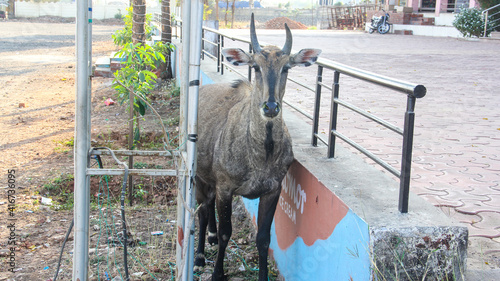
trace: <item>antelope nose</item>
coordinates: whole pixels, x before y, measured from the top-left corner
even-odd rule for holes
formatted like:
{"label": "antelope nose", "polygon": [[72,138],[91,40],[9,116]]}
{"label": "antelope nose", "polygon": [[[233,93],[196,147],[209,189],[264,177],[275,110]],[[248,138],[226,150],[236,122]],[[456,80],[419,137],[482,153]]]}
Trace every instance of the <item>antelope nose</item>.
{"label": "antelope nose", "polygon": [[265,116],[268,117],[272,117],[270,118],[277,116],[280,110],[280,108],[279,103],[273,102],[264,102],[263,107],[263,111]]}

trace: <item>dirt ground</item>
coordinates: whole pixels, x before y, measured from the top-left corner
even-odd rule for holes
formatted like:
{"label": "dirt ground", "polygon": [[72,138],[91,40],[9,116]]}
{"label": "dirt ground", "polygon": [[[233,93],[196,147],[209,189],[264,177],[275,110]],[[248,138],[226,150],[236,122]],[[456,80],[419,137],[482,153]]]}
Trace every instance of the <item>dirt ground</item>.
{"label": "dirt ground", "polygon": [[[72,219],[73,163],[73,143],[75,112],[75,24],[71,19],[61,23],[56,17],[34,20],[0,21],[0,146],[3,154],[0,160],[2,174],[0,198],[0,260],[2,264],[0,280],[51,280],[55,273],[63,241]],[[176,186],[175,179],[142,177],[134,181],[133,206],[126,208],[130,239],[129,252],[132,256],[128,260],[132,280],[171,280],[175,266],[175,212]],[[118,204],[120,196],[122,179],[118,177],[106,178],[91,178],[90,280],[120,280],[124,273],[122,258],[123,254],[120,233],[121,218]],[[126,147],[128,126],[126,104],[105,105],[104,100],[114,97],[115,92],[111,87],[112,79],[95,77],[92,81],[92,146],[105,146],[118,149]],[[226,272],[233,280],[254,279],[255,273],[256,250],[250,241],[254,239],[246,220],[236,213],[235,232],[227,256]],[[113,32],[123,26],[112,20],[107,22],[93,22],[93,60],[117,50],[111,38]],[[163,115],[171,135],[175,135],[178,112],[178,101],[164,93],[160,88],[151,104]],[[160,127],[153,114],[147,114],[141,121],[142,149],[159,150]],[[73,233],[65,246],[58,280],[70,280],[72,271]],[[167,168],[171,166],[171,159],[136,158],[135,168]],[[11,189],[7,183],[15,186],[15,197],[8,198],[7,194]],[[207,272],[198,274],[199,279],[206,279],[211,269],[207,266]],[[52,207],[43,203],[44,197],[54,199]],[[104,166],[114,166],[112,159],[103,159]],[[213,260],[214,250],[208,250],[207,257]],[[9,198],[16,207],[15,211],[10,211]],[[271,267],[271,277],[275,278],[276,273]],[[162,230],[161,236],[150,234]]]}

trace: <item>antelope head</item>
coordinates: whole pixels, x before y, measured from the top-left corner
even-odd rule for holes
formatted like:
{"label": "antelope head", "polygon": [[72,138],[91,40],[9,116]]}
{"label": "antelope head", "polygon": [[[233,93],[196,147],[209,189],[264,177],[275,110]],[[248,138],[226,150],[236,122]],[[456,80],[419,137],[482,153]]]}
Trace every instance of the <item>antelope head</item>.
{"label": "antelope head", "polygon": [[292,43],[292,33],[285,22],[286,36],[286,41],[283,48],[279,48],[275,46],[265,46],[263,49],[258,42],[255,30],[254,16],[252,13],[250,31],[253,54],[248,53],[241,49],[237,48],[227,48],[222,50],[223,55],[226,57],[227,61],[235,65],[250,65],[255,70],[255,78],[252,87],[252,97],[255,104],[260,108],[260,112],[263,118],[267,119],[277,117],[281,112],[281,105],[285,90],[287,80],[288,70],[295,66],[310,66],[315,62],[322,50],[316,49],[303,49],[295,54],[291,55]]}

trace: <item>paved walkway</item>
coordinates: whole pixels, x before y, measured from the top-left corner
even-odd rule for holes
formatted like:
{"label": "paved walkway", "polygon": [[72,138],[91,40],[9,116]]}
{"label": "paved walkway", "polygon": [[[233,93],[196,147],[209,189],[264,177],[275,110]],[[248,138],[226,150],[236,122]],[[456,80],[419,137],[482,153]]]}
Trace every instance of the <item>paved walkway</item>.
{"label": "paved walkway", "polygon": [[[496,267],[500,267],[500,159],[500,41],[469,41],[451,38],[353,33],[329,31],[294,31],[294,50],[311,47],[323,49],[321,57],[402,80],[426,85],[427,95],[416,103],[416,121],[411,188],[413,192],[425,198],[451,217],[468,225],[471,238],[478,237],[488,242],[479,252],[496,256]],[[361,82],[341,75],[340,97],[401,127],[407,98],[398,92],[388,91],[368,83]],[[401,151],[401,138],[393,133],[372,122],[341,109],[338,130],[364,146],[399,170]],[[289,82],[286,98],[312,113],[313,94]],[[258,30],[258,40],[280,46],[284,43],[283,31]],[[314,85],[316,66],[305,69],[294,69],[289,76]],[[323,98],[321,131],[326,132],[330,105],[329,94],[325,93]],[[324,72],[324,81],[331,84],[333,72]],[[248,30],[232,31],[247,38]],[[226,42],[226,46],[234,43]]]}

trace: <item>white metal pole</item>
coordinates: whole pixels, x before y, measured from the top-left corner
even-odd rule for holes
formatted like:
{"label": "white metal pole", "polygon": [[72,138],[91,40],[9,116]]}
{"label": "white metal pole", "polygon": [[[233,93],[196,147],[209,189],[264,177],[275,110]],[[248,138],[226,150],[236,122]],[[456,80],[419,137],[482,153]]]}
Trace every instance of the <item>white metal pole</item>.
{"label": "white metal pole", "polygon": [[73,265],[73,280],[88,280],[88,266],[89,228],[89,203],[90,197],[88,184],[89,180],[86,171],[89,161],[88,154],[90,147],[89,137],[90,125],[88,115],[90,112],[88,97],[90,81],[89,64],[89,32],[88,23],[89,19],[88,14],[89,5],[88,0],[77,0],[76,29],[76,51],[77,57],[76,74],[77,78],[76,89],[75,147],[74,164],[74,180],[75,184],[74,197],[74,242]]}
{"label": "white metal pole", "polygon": [[[200,65],[202,34],[203,4],[202,0],[193,1],[191,8],[191,30],[189,66],[189,85],[188,108],[188,130],[187,153],[188,191],[186,189],[186,201],[189,205],[189,208],[193,210],[196,206],[195,197],[195,183],[194,181],[196,173],[197,155],[197,142],[198,138],[197,134],[198,120],[198,101],[200,81]],[[183,280],[189,281],[193,280],[194,246],[194,241],[195,225],[191,222],[193,218],[191,212],[185,212],[185,231],[188,235],[184,242],[187,249],[186,259],[183,276]],[[187,229],[188,225],[191,228]]]}
{"label": "white metal pole", "polygon": [[[182,38],[181,73],[181,80],[180,85],[181,89],[180,102],[180,144],[182,153],[186,151],[187,133],[188,100],[189,84],[189,56],[190,36],[191,14],[191,1],[189,0],[188,1],[184,1],[182,9]],[[183,201],[186,197],[187,175],[183,173],[179,176],[178,181],[177,215],[177,230],[176,249],[177,281],[183,272],[181,267],[184,263],[183,256],[183,248],[186,244],[183,242],[185,227],[184,223],[185,217],[185,211]],[[182,162],[181,171],[186,171],[185,163]]]}

